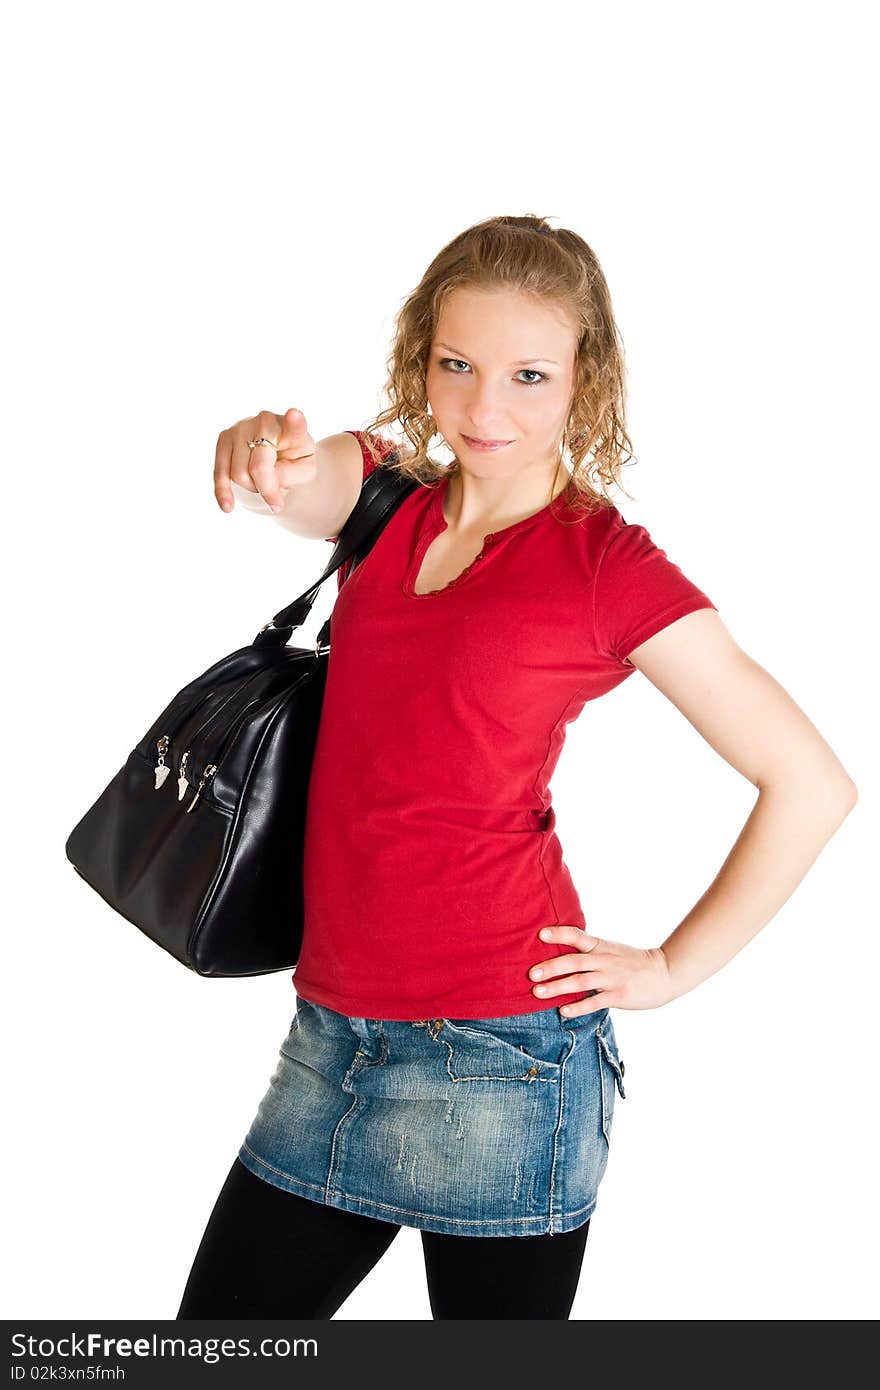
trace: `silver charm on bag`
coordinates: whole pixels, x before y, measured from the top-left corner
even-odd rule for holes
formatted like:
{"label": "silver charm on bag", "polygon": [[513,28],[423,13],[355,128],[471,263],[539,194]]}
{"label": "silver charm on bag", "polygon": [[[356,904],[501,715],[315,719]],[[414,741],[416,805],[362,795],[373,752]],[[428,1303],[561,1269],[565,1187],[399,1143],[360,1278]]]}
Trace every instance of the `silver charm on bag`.
{"label": "silver charm on bag", "polygon": [[205,782],[211,778],[215,773],[217,769],[216,765],[209,764],[205,769],[196,791],[196,794],[193,800],[187,808],[187,814],[191,812],[195,806]]}
{"label": "silver charm on bag", "polygon": [[186,764],[189,754],[189,749],[183,755],[180,768],[180,774],[178,777],[178,800],[182,801],[187,791],[189,785],[185,773]]}
{"label": "silver charm on bag", "polygon": [[165,764],[164,759],[165,752],[167,751],[170,741],[169,737],[166,735],[157,740],[158,762],[154,768],[155,780],[155,790],[160,790],[171,771],[171,768]]}

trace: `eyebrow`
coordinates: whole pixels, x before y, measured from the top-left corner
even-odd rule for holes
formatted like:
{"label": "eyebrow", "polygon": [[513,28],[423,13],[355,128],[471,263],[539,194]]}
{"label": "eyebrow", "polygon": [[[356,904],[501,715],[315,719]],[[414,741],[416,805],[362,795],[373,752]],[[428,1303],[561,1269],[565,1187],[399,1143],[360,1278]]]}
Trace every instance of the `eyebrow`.
{"label": "eyebrow", "polygon": [[[545,362],[554,365],[559,365],[559,363],[552,359],[537,357],[539,358],[525,359],[509,364],[512,366],[525,366],[535,362]],[[457,354],[463,357],[468,356],[458,349],[444,343],[437,343],[436,346]]]}

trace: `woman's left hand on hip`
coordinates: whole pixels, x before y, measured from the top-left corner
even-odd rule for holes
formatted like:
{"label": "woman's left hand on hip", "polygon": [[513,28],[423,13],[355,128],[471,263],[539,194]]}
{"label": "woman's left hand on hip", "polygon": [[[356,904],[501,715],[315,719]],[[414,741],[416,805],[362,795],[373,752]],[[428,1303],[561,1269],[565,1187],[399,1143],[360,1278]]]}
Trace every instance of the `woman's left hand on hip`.
{"label": "woman's left hand on hip", "polygon": [[638,948],[594,936],[577,926],[564,924],[543,928],[538,934],[539,940],[571,945],[573,951],[539,961],[529,971],[535,996],[552,1002],[554,996],[590,991],[591,997],[563,1006],[561,1012],[568,1016],[578,1016],[609,1007],[632,1009],[648,1009],[663,1005],[676,996],[666,958],[661,948]]}

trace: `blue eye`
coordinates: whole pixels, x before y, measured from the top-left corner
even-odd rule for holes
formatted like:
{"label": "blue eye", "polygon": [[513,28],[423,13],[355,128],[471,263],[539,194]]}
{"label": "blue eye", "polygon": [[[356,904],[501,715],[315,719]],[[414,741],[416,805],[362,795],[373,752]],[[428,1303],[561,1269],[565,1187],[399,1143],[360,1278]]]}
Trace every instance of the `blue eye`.
{"label": "blue eye", "polygon": [[[529,387],[536,386],[549,379],[547,375],[534,369],[527,368],[523,368],[522,371],[538,378],[538,381],[520,382],[518,383]],[[442,368],[449,370],[452,363],[462,363],[467,366],[462,359],[440,359],[439,364]],[[454,371],[451,373],[457,375],[462,375],[465,373]]]}

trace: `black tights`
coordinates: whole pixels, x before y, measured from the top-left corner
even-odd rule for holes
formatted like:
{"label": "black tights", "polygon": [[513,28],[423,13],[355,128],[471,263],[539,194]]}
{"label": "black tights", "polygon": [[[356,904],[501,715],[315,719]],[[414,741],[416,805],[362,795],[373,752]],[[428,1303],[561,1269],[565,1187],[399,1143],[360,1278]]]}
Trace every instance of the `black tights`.
{"label": "black tights", "polygon": [[[401,1228],[396,1224],[329,1206],[280,1189],[252,1173],[236,1157],[217,1199],[190,1272],[177,1319],[224,1318],[279,1318],[330,1319],[375,1265]],[[505,1237],[460,1236],[421,1231],[431,1311],[434,1319],[493,1318],[568,1319],[578,1283],[590,1220],[568,1233]]]}

